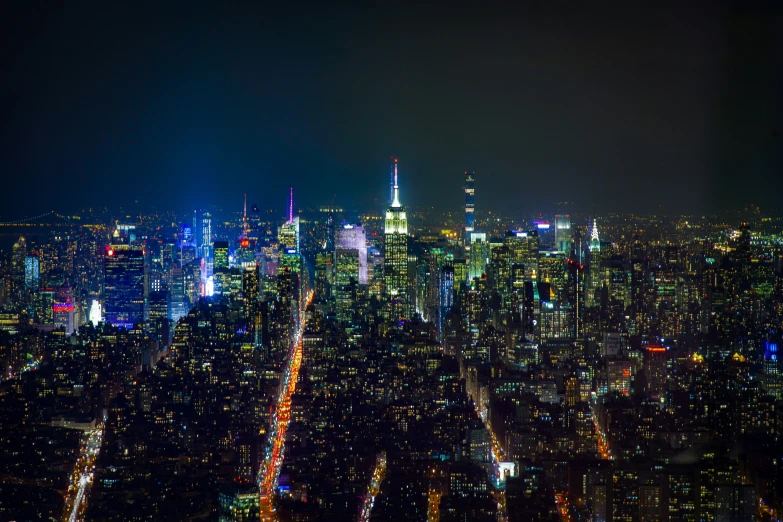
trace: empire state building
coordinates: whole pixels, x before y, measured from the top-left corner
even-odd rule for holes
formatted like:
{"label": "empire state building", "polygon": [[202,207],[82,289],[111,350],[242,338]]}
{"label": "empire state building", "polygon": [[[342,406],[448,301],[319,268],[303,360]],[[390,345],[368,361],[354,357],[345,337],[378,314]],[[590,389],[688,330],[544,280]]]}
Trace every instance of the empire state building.
{"label": "empire state building", "polygon": [[384,276],[387,296],[390,308],[390,318],[394,320],[401,319],[408,319],[410,315],[410,295],[408,281],[408,231],[406,211],[399,200],[398,171],[397,173],[398,159],[393,157],[392,164],[394,175],[393,200],[386,212],[385,222],[384,263]]}

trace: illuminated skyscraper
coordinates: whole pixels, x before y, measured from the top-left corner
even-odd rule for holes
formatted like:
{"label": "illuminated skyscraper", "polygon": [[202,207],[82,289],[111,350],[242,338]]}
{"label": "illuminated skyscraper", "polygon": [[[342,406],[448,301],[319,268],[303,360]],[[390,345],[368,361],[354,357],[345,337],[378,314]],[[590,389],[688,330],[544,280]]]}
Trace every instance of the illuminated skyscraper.
{"label": "illuminated skyscraper", "polygon": [[565,253],[566,257],[570,255],[572,248],[573,240],[571,226],[571,220],[569,215],[556,215],[554,220],[555,232],[555,243],[554,248]]}
{"label": "illuminated skyscraper", "polygon": [[590,252],[600,252],[600,241],[598,229],[597,225],[597,221],[598,220],[594,219],[590,234],[590,238],[589,247]]}
{"label": "illuminated skyscraper", "polygon": [[35,255],[25,257],[24,268],[25,268],[24,277],[25,288],[28,290],[35,290],[39,287],[40,264],[39,258]]}
{"label": "illuminated skyscraper", "polygon": [[213,244],[213,250],[214,262],[213,267],[215,271],[221,269],[226,269],[229,267],[228,254],[229,250],[229,246],[227,241],[215,241]]}
{"label": "illuminated skyscraper", "polygon": [[131,328],[134,324],[143,322],[144,302],[144,255],[142,250],[130,248],[126,245],[110,245],[104,257],[104,267],[105,279],[104,316],[106,322],[118,327]]}
{"label": "illuminated skyscraper", "polygon": [[470,249],[471,234],[475,229],[475,205],[474,172],[466,172],[465,173],[465,226],[465,246],[466,250]]}
{"label": "illuminated skyscraper", "polygon": [[400,204],[397,167],[398,163],[395,158],[394,165],[394,189],[392,202],[386,212],[385,220],[384,265],[384,275],[387,295],[391,306],[390,319],[410,318],[410,296],[408,280],[408,233],[406,209]]}
{"label": "illuminated skyscraper", "polygon": [[55,328],[63,328],[68,337],[76,330],[76,313],[72,290],[70,287],[66,286],[56,289],[55,298],[53,305],[53,319]]}
{"label": "illuminated skyscraper", "polygon": [[294,218],[293,211],[293,192],[291,188],[290,194],[288,220],[278,227],[278,241],[281,255],[298,255],[300,252],[300,221],[298,216]]}
{"label": "illuminated skyscraper", "polygon": [[[358,267],[357,282],[360,284],[368,284],[367,263],[367,251],[366,236],[363,228],[361,224],[354,224],[344,223],[336,230],[335,239],[335,247],[336,255],[343,251],[354,251],[358,257]],[[336,264],[337,272],[337,277],[340,277],[339,270],[339,265]]]}
{"label": "illuminated skyscraper", "polygon": [[585,298],[586,306],[590,307],[598,305],[598,300],[596,296],[602,285],[601,262],[600,241],[598,229],[596,220],[594,219],[593,224],[590,230],[590,237],[588,245],[589,255],[589,269],[587,289]]}
{"label": "illuminated skyscraper", "polygon": [[489,256],[489,246],[485,233],[472,232],[470,235],[470,243],[472,246],[469,253],[469,260],[468,277],[469,281],[475,278],[480,278],[486,271],[486,267]]}

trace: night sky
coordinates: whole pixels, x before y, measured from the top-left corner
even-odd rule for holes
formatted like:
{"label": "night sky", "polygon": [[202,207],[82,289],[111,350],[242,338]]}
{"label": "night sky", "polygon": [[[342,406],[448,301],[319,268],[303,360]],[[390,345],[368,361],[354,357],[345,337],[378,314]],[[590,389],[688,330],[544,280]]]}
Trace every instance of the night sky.
{"label": "night sky", "polygon": [[184,209],[213,203],[241,207],[244,191],[249,201],[283,210],[291,184],[299,205],[337,204],[380,211],[386,205],[388,156],[399,155],[403,204],[460,210],[464,169],[476,170],[476,206],[527,216],[532,210],[552,208],[559,201],[574,201],[577,210],[700,212],[744,205],[778,206],[782,185],[783,10],[772,3],[740,8],[687,2],[617,5],[590,2],[590,10],[549,2],[482,8],[436,6],[397,10],[390,1],[383,7],[299,7],[289,10],[269,10],[256,1],[243,6],[108,1],[99,3],[19,2],[0,8],[1,111],[0,120],[0,217],[11,219],[55,209],[66,212],[89,206],[128,204],[137,198],[144,206]]}

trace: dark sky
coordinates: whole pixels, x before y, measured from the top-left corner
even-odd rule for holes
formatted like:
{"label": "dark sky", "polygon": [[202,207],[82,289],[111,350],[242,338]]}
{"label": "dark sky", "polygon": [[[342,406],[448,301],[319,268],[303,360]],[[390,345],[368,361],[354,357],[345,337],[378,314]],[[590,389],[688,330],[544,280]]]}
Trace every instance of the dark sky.
{"label": "dark sky", "polygon": [[403,204],[460,209],[463,170],[476,170],[476,206],[523,214],[568,199],[578,208],[617,211],[709,211],[749,203],[776,207],[782,188],[783,11],[773,3],[741,7],[688,2],[628,2],[632,7],[589,1],[590,9],[574,10],[570,3],[495,4],[485,8],[438,5],[405,10],[394,6],[353,8],[300,5],[290,10],[267,9],[259,1],[236,6],[164,2],[143,3],[8,2],[0,10],[1,26],[0,215],[7,219],[53,209],[67,211],[91,205],[122,205],[137,199],[143,204],[182,209],[212,203],[241,206],[243,191],[251,202],[283,209],[290,184],[300,204],[328,204],[335,193],[340,205],[381,209],[386,205],[388,156],[400,156]]}

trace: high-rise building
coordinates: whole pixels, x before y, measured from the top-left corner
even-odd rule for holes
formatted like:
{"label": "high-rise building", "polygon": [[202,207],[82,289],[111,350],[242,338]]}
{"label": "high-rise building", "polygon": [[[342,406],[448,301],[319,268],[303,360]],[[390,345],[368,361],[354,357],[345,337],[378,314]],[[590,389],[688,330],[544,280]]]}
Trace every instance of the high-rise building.
{"label": "high-rise building", "polygon": [[588,245],[589,257],[589,269],[585,299],[586,306],[591,307],[600,303],[597,294],[601,288],[603,279],[601,271],[601,264],[602,258],[600,248],[600,239],[597,224],[597,220],[594,219],[590,232],[590,237]]}
{"label": "high-rise building", "polygon": [[357,287],[360,271],[360,261],[358,249],[341,249],[337,248],[335,252],[335,273],[333,289],[333,295],[335,302],[337,320],[344,323],[350,321],[353,315]]}
{"label": "high-rise building", "polygon": [[38,256],[25,256],[25,267],[24,278],[25,288],[28,290],[34,290],[38,288],[40,276],[40,264]]}
{"label": "high-rise building", "polygon": [[[355,251],[358,256],[358,275],[357,282],[360,284],[368,284],[367,263],[367,248],[365,232],[361,224],[355,224],[343,223],[341,227],[337,228],[335,236],[335,251]],[[335,265],[338,271],[340,266]]]}
{"label": "high-rise building", "polygon": [[600,252],[600,242],[599,233],[597,225],[597,221],[595,218],[590,232],[590,237],[589,248],[590,252]]}
{"label": "high-rise building", "polygon": [[408,231],[406,210],[401,204],[399,200],[398,171],[397,173],[398,163],[396,159],[393,164],[394,172],[394,185],[393,200],[386,212],[385,220],[384,249],[384,275],[386,286],[386,291],[390,305],[390,319],[410,318],[410,297],[408,277]]}
{"label": "high-rise building", "polygon": [[24,289],[25,277],[27,246],[26,241],[24,237],[20,237],[18,241],[12,246],[11,267],[11,272],[7,282],[11,283],[7,294],[14,300],[19,299]]}
{"label": "high-rise building", "polygon": [[367,284],[367,250],[365,233],[361,224],[354,224],[344,223],[341,227],[337,228],[335,238],[334,267],[334,280],[333,295],[336,301],[337,317],[339,321],[346,322],[350,320],[354,308],[357,284]]}
{"label": "high-rise building", "polygon": [[258,520],[259,516],[259,494],[249,483],[248,485],[232,485],[223,487],[219,494],[219,499],[218,518],[219,522],[242,522],[254,520]]}
{"label": "high-rise building", "polygon": [[215,241],[213,244],[213,267],[214,271],[221,269],[227,269],[229,266],[228,256],[229,246],[227,241]]}
{"label": "high-rise building", "polygon": [[570,215],[556,215],[554,220],[555,234],[555,243],[554,248],[565,253],[567,257],[570,256],[572,250],[573,240]]}
{"label": "high-rise building", "polygon": [[170,283],[168,295],[168,319],[176,323],[188,313],[188,306],[186,301],[185,288],[185,279],[183,269],[175,266],[171,268],[170,279]]}
{"label": "high-rise building", "polygon": [[300,254],[300,221],[298,216],[294,218],[293,211],[293,193],[291,188],[290,194],[288,220],[278,227],[278,241],[281,254],[285,255]]}
{"label": "high-rise building", "polygon": [[485,233],[473,232],[470,235],[470,243],[472,247],[469,252],[468,280],[472,280],[475,278],[479,278],[486,272],[486,268],[489,257],[489,247]]}
{"label": "high-rise building", "polygon": [[125,328],[130,328],[143,321],[144,313],[144,252],[139,249],[131,248],[127,245],[111,245],[106,252],[104,259],[105,284],[104,289],[104,315],[106,323]]}
{"label": "high-rise building", "polygon": [[515,230],[506,232],[503,243],[509,250],[508,254],[512,263],[523,264],[525,272],[525,280],[530,281],[537,280],[540,239],[537,230],[527,231],[528,232]]}
{"label": "high-rise building", "polygon": [[56,328],[63,328],[68,337],[76,330],[76,313],[72,290],[70,287],[66,286],[57,289],[55,293],[55,297],[53,305],[53,321]]}
{"label": "high-rise building", "polygon": [[465,219],[465,246],[466,250],[470,249],[471,234],[475,229],[475,190],[474,185],[475,173],[466,171],[465,174]]}

